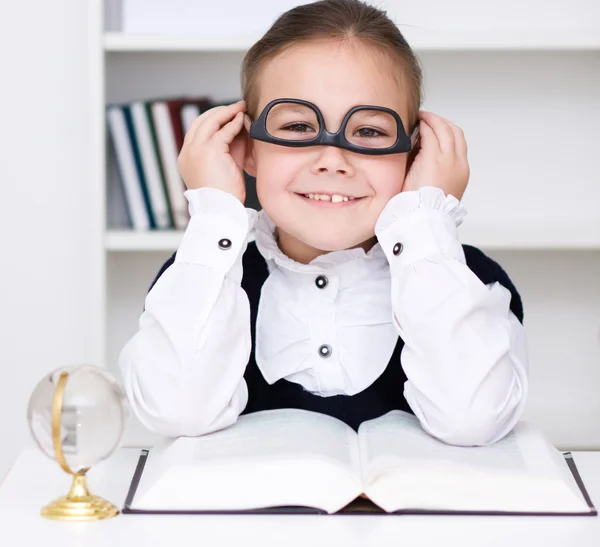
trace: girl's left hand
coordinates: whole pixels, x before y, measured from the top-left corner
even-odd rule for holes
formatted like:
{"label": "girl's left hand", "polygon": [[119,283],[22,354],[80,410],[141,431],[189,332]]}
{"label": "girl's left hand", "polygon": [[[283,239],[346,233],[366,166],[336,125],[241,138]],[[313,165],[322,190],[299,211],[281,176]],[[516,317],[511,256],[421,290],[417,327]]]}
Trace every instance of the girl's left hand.
{"label": "girl's left hand", "polygon": [[465,192],[470,174],[470,170],[467,158],[467,147],[463,132],[460,128],[442,117],[431,112],[419,111],[420,129],[420,148],[405,178],[401,192],[415,190],[425,186],[432,186],[440,188],[448,195],[452,195],[460,200]]}

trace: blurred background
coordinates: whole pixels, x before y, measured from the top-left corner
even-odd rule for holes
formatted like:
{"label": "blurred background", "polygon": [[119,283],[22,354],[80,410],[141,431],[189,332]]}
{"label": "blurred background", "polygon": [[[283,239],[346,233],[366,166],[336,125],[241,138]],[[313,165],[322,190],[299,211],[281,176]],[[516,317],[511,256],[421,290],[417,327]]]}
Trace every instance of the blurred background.
{"label": "blurred background", "polygon": [[[176,165],[177,150],[189,121],[209,106],[239,99],[239,66],[244,53],[282,11],[300,3],[290,0],[84,0],[2,0],[0,24],[2,123],[0,127],[0,240],[0,482],[23,446],[30,443],[25,416],[29,395],[43,374],[58,367],[89,362],[117,373],[117,352],[136,329],[147,289],[160,266],[177,247],[187,220]],[[535,422],[560,449],[600,449],[600,79],[600,2],[596,0],[419,0],[376,1],[397,24],[422,61],[425,77],[425,108],[450,119],[466,132],[472,176],[463,201],[469,212],[460,230],[461,242],[476,245],[502,265],[521,292],[530,349],[531,387],[525,418]],[[156,439],[133,420],[125,444],[129,446],[147,445]],[[249,179],[249,206],[258,207]]]}

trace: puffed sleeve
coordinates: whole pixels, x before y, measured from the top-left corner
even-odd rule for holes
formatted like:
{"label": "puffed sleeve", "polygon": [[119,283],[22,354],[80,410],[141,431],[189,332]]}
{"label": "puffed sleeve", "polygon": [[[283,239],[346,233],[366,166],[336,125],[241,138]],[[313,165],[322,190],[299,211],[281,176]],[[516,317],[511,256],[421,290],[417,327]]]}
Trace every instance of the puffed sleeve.
{"label": "puffed sleeve", "polygon": [[491,444],[505,436],[522,416],[528,389],[528,352],[521,299],[515,287],[501,266],[474,247],[460,245],[456,231],[467,212],[456,198],[433,186],[398,194],[383,209],[376,226],[376,234],[389,260],[392,280],[391,294],[394,326],[405,343],[401,356],[401,363],[408,380],[403,388],[405,397],[424,429],[434,436],[450,444],[467,446]]}
{"label": "puffed sleeve", "polygon": [[134,412],[147,428],[168,436],[195,436],[221,429],[235,422],[247,403],[248,393],[243,376],[251,350],[250,313],[247,295],[241,287],[243,254],[256,220],[256,211],[246,208],[233,196],[216,189],[204,188],[185,191],[191,217],[177,252],[162,267],[146,297],[144,309],[139,319],[138,330],[121,351],[119,358],[125,389]]}

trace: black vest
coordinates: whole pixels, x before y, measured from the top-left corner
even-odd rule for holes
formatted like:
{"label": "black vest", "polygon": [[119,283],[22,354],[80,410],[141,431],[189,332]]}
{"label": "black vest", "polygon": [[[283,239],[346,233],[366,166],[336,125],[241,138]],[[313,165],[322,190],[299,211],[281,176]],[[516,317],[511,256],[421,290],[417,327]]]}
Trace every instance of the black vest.
{"label": "black vest", "polygon": [[[388,365],[380,377],[363,391],[352,396],[342,395],[324,397],[307,392],[301,385],[281,379],[271,385],[266,382],[256,363],[253,348],[244,375],[249,394],[248,402],[242,414],[246,414],[262,410],[282,408],[299,408],[318,412],[338,418],[356,430],[363,421],[376,418],[396,408],[413,413],[402,393],[407,378],[401,365],[401,353],[404,343],[400,336]],[[463,244],[467,265],[484,284],[499,282],[512,292],[510,308],[519,320],[523,323],[523,310],[520,296],[508,276],[498,264],[477,248]],[[254,243],[250,242],[243,257],[243,272],[242,287],[248,295],[251,313],[252,349],[255,345],[255,327],[261,288],[268,276],[267,264]],[[150,288],[154,285],[162,273],[174,262],[174,255],[163,265]]]}

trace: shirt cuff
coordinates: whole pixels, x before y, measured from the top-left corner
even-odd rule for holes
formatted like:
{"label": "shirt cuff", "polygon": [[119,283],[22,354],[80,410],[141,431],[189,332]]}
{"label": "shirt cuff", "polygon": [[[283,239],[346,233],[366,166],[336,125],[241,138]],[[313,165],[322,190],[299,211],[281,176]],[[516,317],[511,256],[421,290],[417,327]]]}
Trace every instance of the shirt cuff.
{"label": "shirt cuff", "polygon": [[423,187],[415,191],[402,192],[391,198],[382,211],[375,226],[375,234],[389,261],[392,274],[420,260],[436,254],[442,254],[466,262],[463,248],[458,239],[457,229],[467,212],[458,199],[451,195],[446,196],[442,189],[434,187]]}
{"label": "shirt cuff", "polygon": [[188,208],[190,215],[190,219],[176,254],[175,262],[181,262],[205,265],[226,273],[231,269],[240,255],[245,251],[249,236],[252,232],[256,223],[257,213],[254,209],[247,208],[234,196],[224,191],[212,188],[199,188],[185,191],[184,195],[188,201]]}

